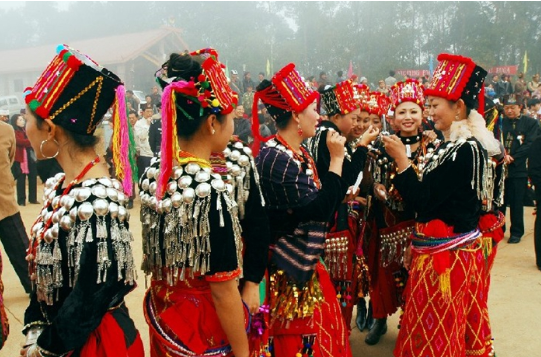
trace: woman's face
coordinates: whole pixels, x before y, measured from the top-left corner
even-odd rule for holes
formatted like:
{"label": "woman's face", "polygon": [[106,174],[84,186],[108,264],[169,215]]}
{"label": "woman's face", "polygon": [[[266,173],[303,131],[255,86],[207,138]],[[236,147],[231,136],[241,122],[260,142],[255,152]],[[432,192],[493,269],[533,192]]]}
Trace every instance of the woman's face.
{"label": "woman's face", "polygon": [[212,152],[219,152],[223,151],[226,147],[233,134],[234,130],[234,111],[225,116],[221,123],[215,119],[214,125],[215,133],[212,137]]}
{"label": "woman's face", "polygon": [[370,114],[369,116],[370,120],[370,124],[374,127],[372,128],[376,128],[381,131],[382,129],[382,123],[380,117],[376,114]]}
{"label": "woman's face", "polygon": [[347,137],[350,133],[353,127],[355,122],[357,121],[357,117],[360,113],[360,108],[359,110],[358,108],[347,114],[343,115],[339,115],[332,118],[332,121],[335,123],[342,134],[343,135]]}
{"label": "woman's face", "polygon": [[451,125],[455,119],[456,115],[458,114],[457,109],[453,107],[449,101],[440,97],[430,96],[428,97],[429,109],[429,114],[432,118],[434,125],[436,129],[442,131],[446,131],[450,129]]}
{"label": "woman's face", "polygon": [[[26,109],[26,132],[27,136],[31,143],[32,148],[36,154],[38,159],[42,159],[46,158],[42,155],[40,148],[42,141],[47,140],[48,136],[48,125],[42,123],[41,127],[37,127],[38,120],[32,113],[28,107]],[[50,156],[55,155],[52,152]]]}
{"label": "woman's face", "polygon": [[360,137],[367,130],[371,123],[369,113],[365,111],[361,111],[356,117],[356,119],[353,124],[353,126],[351,130],[349,135],[347,136],[348,140],[348,141],[352,141]]}
{"label": "woman's face", "polygon": [[402,136],[412,136],[417,135],[422,122],[423,114],[421,107],[414,103],[409,101],[407,101],[398,105],[395,110],[394,115],[394,126],[396,131],[399,131]]}
{"label": "woman's face", "polygon": [[303,111],[298,114],[300,128],[302,129],[303,133],[303,140],[314,136],[318,122],[319,118],[319,114],[317,111],[317,104],[315,100],[314,102],[308,105]]}
{"label": "woman's face", "polygon": [[17,127],[24,128],[26,124],[26,122],[23,116],[22,115],[17,118],[16,123]]}

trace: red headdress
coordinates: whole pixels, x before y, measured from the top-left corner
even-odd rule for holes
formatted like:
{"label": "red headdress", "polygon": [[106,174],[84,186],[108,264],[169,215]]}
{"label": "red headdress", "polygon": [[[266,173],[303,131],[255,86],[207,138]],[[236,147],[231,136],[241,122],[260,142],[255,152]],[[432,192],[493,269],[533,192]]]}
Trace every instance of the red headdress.
{"label": "red headdress", "polygon": [[380,92],[369,92],[367,104],[368,106],[368,113],[377,115],[380,117],[387,114],[389,108],[391,103],[389,98],[384,94]]}
{"label": "red headdress", "polygon": [[413,79],[408,79],[402,82],[398,82],[391,87],[390,91],[391,109],[394,111],[398,105],[404,102],[412,102],[418,105],[423,109],[424,103],[424,89],[422,85],[417,80]]}
{"label": "red headdress", "polygon": [[370,88],[365,84],[355,84],[353,85],[354,93],[354,99],[356,99],[361,109],[361,111],[365,111],[367,112],[369,111],[368,100],[369,100]]}
{"label": "red headdress", "polygon": [[488,72],[474,63],[472,59],[457,55],[443,53],[438,56],[438,65],[434,72],[431,82],[429,83],[424,92],[425,97],[431,96],[441,97],[455,102],[459,99],[463,99],[467,106],[471,108],[475,108],[479,105],[481,115],[484,108],[484,80]]}
{"label": "red headdress", "polygon": [[341,82],[330,88],[321,91],[321,101],[325,108],[329,116],[340,114],[344,115],[349,113],[358,108],[359,108],[359,104],[355,97],[354,87],[350,79],[345,81]]}
{"label": "red headdress", "polygon": [[254,96],[252,111],[252,130],[254,137],[254,141],[252,149],[255,157],[259,150],[260,142],[267,142],[271,137],[264,138],[259,134],[258,107],[259,99],[263,102],[272,118],[276,121],[280,121],[294,112],[298,113],[303,111],[308,105],[319,98],[319,93],[309,88],[295,69],[295,65],[291,62],[274,75],[270,82],[266,81],[262,82],[263,86],[260,84]]}
{"label": "red headdress", "polygon": [[[164,89],[162,95],[162,131],[161,154],[161,166],[156,195],[160,199],[163,195],[163,191],[171,173],[173,155],[179,152],[176,122],[177,120],[177,107],[189,119],[195,120],[192,115],[197,112],[199,118],[205,114],[230,114],[238,103],[238,96],[229,86],[224,71],[225,65],[219,62],[217,51],[211,48],[207,48],[184,55],[194,56],[199,55],[205,59],[201,65],[202,73],[196,78],[186,79],[178,77],[167,78],[167,63],[156,73],[157,81]],[[176,102],[176,96],[181,96],[188,99],[187,104],[191,108],[184,108]]]}

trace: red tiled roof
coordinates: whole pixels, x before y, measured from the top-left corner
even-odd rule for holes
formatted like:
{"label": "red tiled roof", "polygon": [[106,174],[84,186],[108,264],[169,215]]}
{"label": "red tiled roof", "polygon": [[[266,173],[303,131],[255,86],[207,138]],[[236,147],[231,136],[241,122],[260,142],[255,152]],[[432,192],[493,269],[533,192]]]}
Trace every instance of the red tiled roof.
{"label": "red tiled roof", "polygon": [[[98,63],[105,66],[113,64],[123,63],[136,57],[160,40],[170,34],[174,32],[182,43],[179,29],[168,27],[137,33],[132,33],[70,42],[68,45],[86,54]],[[0,73],[16,73],[38,71],[43,70],[55,54],[56,45],[41,46],[4,51],[0,51]]]}

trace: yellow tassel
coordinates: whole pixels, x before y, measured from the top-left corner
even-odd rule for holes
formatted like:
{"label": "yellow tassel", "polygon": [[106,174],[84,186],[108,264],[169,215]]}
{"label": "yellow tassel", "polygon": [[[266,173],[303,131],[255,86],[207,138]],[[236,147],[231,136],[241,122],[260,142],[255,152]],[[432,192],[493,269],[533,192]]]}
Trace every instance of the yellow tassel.
{"label": "yellow tassel", "polygon": [[445,301],[446,301],[450,302],[452,297],[451,290],[450,271],[449,267],[448,269],[446,269],[444,273],[439,276],[439,278],[440,290]]}
{"label": "yellow tassel", "polygon": [[485,262],[489,261],[488,260],[488,257],[491,255],[493,247],[493,242],[492,237],[484,237],[482,238],[483,242],[482,245],[483,249],[483,253],[485,258]]}
{"label": "yellow tassel", "polygon": [[428,254],[421,254],[423,255],[419,255],[413,259],[415,260],[412,266],[412,270],[414,270],[419,271],[423,269],[428,258],[430,258],[430,255]]}
{"label": "yellow tassel", "polygon": [[121,180],[123,179],[124,173],[122,169],[122,165],[120,156],[121,150],[121,136],[120,131],[121,128],[119,112],[119,105],[118,100],[115,99],[113,114],[112,120],[113,126],[113,136],[112,134],[113,146],[112,150],[113,156],[113,161],[115,170],[115,174],[118,179]]}

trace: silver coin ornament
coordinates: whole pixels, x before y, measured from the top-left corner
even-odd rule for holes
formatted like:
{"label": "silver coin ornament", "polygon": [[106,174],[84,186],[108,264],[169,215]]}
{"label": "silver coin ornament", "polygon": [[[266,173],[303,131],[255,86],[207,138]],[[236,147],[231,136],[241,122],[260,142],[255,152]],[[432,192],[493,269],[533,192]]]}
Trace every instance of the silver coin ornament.
{"label": "silver coin ornament", "polygon": [[73,207],[69,212],[69,216],[72,221],[76,221],[76,220],[78,216],[78,209],[77,207]]}
{"label": "silver coin ornament", "polygon": [[188,174],[193,175],[197,174],[196,173],[200,171],[201,168],[200,167],[197,163],[189,163],[185,166],[185,170]]}
{"label": "silver coin ornament", "polygon": [[122,189],[122,184],[117,179],[113,179],[112,182],[113,188],[116,190],[121,191]]}
{"label": "silver coin ornament", "polygon": [[252,155],[252,151],[249,147],[245,146],[244,148],[243,146],[243,150],[246,155],[250,156]]}
{"label": "silver coin ornament", "polygon": [[244,167],[248,166],[250,164],[250,160],[249,160],[248,156],[244,155],[242,155],[239,157],[238,164]]}
{"label": "silver coin ornament", "polygon": [[43,226],[44,225],[43,222],[39,222],[35,224],[34,225],[32,228],[32,234],[36,236],[39,231]]}
{"label": "silver coin ornament", "polygon": [[208,183],[205,182],[198,184],[195,190],[196,195],[200,198],[204,198],[210,195],[211,191],[211,185]]}
{"label": "silver coin ornament", "polygon": [[149,190],[150,194],[154,195],[157,189],[157,185],[156,181],[153,181],[149,186]]}
{"label": "silver coin ornament", "polygon": [[146,173],[147,177],[150,179],[151,179],[155,178],[156,170],[155,168],[151,167],[149,167]]}
{"label": "silver coin ornament", "polygon": [[167,213],[171,212],[172,208],[172,203],[171,199],[167,198],[162,201],[162,205],[163,211]]}
{"label": "silver coin ornament", "polygon": [[141,186],[142,190],[147,191],[148,191],[150,182],[148,178],[146,178],[142,181]]}
{"label": "silver coin ornament", "polygon": [[59,227],[58,223],[57,223],[53,225],[50,230],[51,230],[52,237],[55,239],[57,239],[59,234]]}
{"label": "silver coin ornament", "polygon": [[106,189],[107,195],[112,201],[118,201],[118,193],[117,189],[110,187],[109,187]]}
{"label": "silver coin ornament", "polygon": [[122,222],[126,219],[128,213],[126,209],[122,206],[119,206],[119,210],[118,215],[119,220]]}
{"label": "silver coin ornament", "polygon": [[101,217],[105,216],[108,212],[109,210],[109,206],[108,202],[104,199],[101,198],[97,199],[92,202],[92,206],[96,215]]}
{"label": "silver coin ornament", "polygon": [[102,199],[107,197],[107,194],[106,187],[100,184],[95,184],[91,189],[92,194],[97,197]]}
{"label": "silver coin ornament", "polygon": [[237,141],[238,142],[235,142],[233,146],[237,149],[241,149],[245,146],[242,143]]}
{"label": "silver coin ornament", "polygon": [[109,178],[101,178],[97,180],[99,183],[106,187],[113,187],[113,183],[111,179]]}
{"label": "silver coin ornament", "polygon": [[171,195],[177,191],[178,186],[176,181],[170,181],[167,183],[166,190],[169,195]]}
{"label": "silver coin ornament", "polygon": [[73,225],[73,221],[70,217],[69,215],[66,215],[62,216],[59,223],[60,227],[61,228],[65,231],[69,231],[72,229]]}
{"label": "silver coin ornament", "polygon": [[313,176],[313,170],[310,169],[306,169],[306,175],[309,176]]}
{"label": "silver coin ornament", "polygon": [[88,179],[82,182],[82,187],[89,187],[95,185],[97,182],[97,180],[92,178],[93,179]]}
{"label": "silver coin ornament", "polygon": [[78,188],[76,192],[75,193],[75,198],[77,202],[83,202],[87,200],[90,197],[91,193],[91,189],[87,187],[81,187],[83,188]]}
{"label": "silver coin ornament", "polygon": [[231,160],[236,161],[240,158],[241,154],[239,151],[235,150],[233,151],[232,151],[230,156]]}
{"label": "silver coin ornament", "polygon": [[61,196],[60,198],[60,196],[56,196],[56,198],[55,196],[51,202],[51,206],[53,209],[57,209],[60,205]]}
{"label": "silver coin ornament", "polygon": [[228,147],[226,147],[223,152],[224,156],[224,157],[228,158],[231,153],[231,149]]}
{"label": "silver coin ornament", "polygon": [[181,193],[177,191],[172,194],[171,197],[172,206],[175,208],[179,208],[182,202],[182,195]]}
{"label": "silver coin ornament", "polygon": [[193,180],[191,176],[185,175],[178,180],[178,185],[181,189],[185,189],[189,187],[191,184]]}
{"label": "silver coin ornament", "polygon": [[110,203],[109,204],[109,212],[112,218],[114,219],[118,217],[119,209],[118,203],[112,202]]}
{"label": "silver coin ornament", "polygon": [[83,202],[78,208],[77,212],[78,216],[81,221],[85,221],[89,220],[92,216],[94,212],[94,210],[91,203],[89,202]]}
{"label": "silver coin ornament", "polygon": [[189,204],[193,202],[195,198],[195,191],[193,188],[189,187],[185,189],[184,190],[182,194],[184,203]]}
{"label": "silver coin ornament", "polygon": [[172,177],[174,180],[178,180],[182,175],[183,174],[183,170],[182,167],[175,166],[172,170]]}
{"label": "silver coin ornament", "polygon": [[220,179],[213,179],[211,182],[212,187],[219,192],[223,192],[226,189],[224,181]]}
{"label": "silver coin ornament", "polygon": [[207,182],[210,178],[210,174],[207,172],[202,170],[198,172],[197,173],[195,176],[195,181],[200,183],[205,182]]}
{"label": "silver coin ornament", "polygon": [[73,206],[75,202],[75,198],[73,196],[69,195],[63,195],[60,202],[61,206],[67,210],[70,210]]}
{"label": "silver coin ornament", "polygon": [[52,234],[52,230],[50,229],[48,229],[45,233],[43,237],[46,243],[51,244],[54,238]]}

